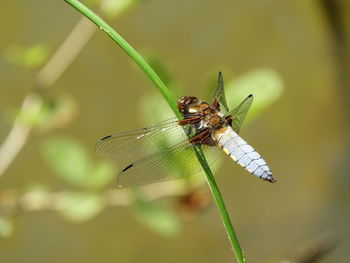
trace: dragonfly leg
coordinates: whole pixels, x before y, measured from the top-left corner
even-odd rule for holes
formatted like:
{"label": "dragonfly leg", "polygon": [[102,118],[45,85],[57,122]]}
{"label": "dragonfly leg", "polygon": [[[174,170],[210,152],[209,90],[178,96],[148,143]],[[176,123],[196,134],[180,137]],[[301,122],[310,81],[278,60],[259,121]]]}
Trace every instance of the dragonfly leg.
{"label": "dragonfly leg", "polygon": [[182,126],[185,125],[190,124],[194,124],[200,121],[201,117],[202,116],[196,116],[192,118],[186,118],[182,120],[179,120],[178,124]]}
{"label": "dragonfly leg", "polygon": [[194,136],[190,139],[190,142],[195,145],[206,144],[204,145],[214,146],[215,144],[215,143],[211,137],[211,133],[210,133],[209,129],[207,129]]}

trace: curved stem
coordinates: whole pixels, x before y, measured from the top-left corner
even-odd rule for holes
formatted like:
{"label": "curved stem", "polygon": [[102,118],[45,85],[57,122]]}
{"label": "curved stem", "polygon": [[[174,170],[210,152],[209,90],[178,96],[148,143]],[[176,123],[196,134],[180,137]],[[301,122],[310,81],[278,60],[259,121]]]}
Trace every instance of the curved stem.
{"label": "curved stem", "polygon": [[243,263],[246,262],[244,255],[235,232],[223,199],[210,168],[206,160],[204,155],[199,146],[195,146],[194,148],[199,161],[201,164],[203,169],[210,189],[214,198],[217,207],[220,213],[221,218],[228,236],[230,243],[236,258],[239,263]]}
{"label": "curved stem", "polygon": [[[163,82],[152,68],[134,48],[111,27],[98,16],[77,0],[63,0],[66,2],[89,19],[108,35],[111,39],[119,45],[145,73],[154,84],[173,110],[177,117],[181,117],[181,116],[177,109],[175,100]],[[238,262],[242,263],[246,262],[233,227],[222,197],[213,175],[202,151],[199,146],[193,148],[202,167],[216,204],[219,211],[232,248]]]}

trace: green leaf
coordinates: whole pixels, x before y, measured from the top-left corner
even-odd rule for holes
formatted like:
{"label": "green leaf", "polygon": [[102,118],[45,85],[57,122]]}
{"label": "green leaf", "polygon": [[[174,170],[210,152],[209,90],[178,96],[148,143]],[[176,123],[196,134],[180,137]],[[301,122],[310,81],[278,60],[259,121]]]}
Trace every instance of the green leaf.
{"label": "green leaf", "polygon": [[49,165],[61,179],[75,186],[91,190],[98,190],[106,186],[114,177],[115,169],[116,171],[115,165],[108,161],[103,161],[97,164],[98,165],[93,164],[91,159],[83,145],[72,138],[62,137],[53,137],[44,142],[42,149],[43,155]]}
{"label": "green leaf", "polygon": [[64,192],[58,199],[56,208],[59,213],[65,218],[73,222],[78,223],[83,222],[89,220],[95,216],[100,212],[101,212],[104,207],[104,202],[101,196],[97,194],[82,192]]}
{"label": "green leaf", "polygon": [[268,69],[259,69],[238,77],[234,79],[230,82],[226,84],[226,97],[228,104],[231,109],[237,106],[247,95],[252,94],[254,95],[254,101],[250,110],[247,115],[247,121],[252,120],[250,119],[257,117],[261,113],[269,106],[277,100],[283,94],[284,86],[281,77],[275,71]]}
{"label": "green leaf", "polygon": [[160,205],[159,203],[153,202],[146,202],[138,199],[134,204],[136,215],[136,217],[139,221],[153,230],[165,236],[171,237],[176,235],[179,233],[181,225],[180,226],[180,221],[177,215],[168,208]]}
{"label": "green leaf", "polygon": [[108,161],[102,161],[94,167],[94,168],[86,179],[84,184],[88,189],[92,189],[97,190],[103,188],[115,178],[115,173],[116,169],[115,165]]}
{"label": "green leaf", "polygon": [[51,168],[55,171],[58,176],[67,182],[73,185],[78,186],[84,186],[84,181],[91,172],[92,168],[91,161],[84,147],[79,143],[75,140],[70,138],[64,137],[53,137],[44,142],[42,151],[45,159]]}
{"label": "green leaf", "polygon": [[9,61],[14,64],[30,68],[35,68],[43,64],[48,58],[49,54],[49,50],[47,46],[47,45],[40,43],[37,44],[30,47],[26,47],[14,46],[9,49],[5,55],[8,61]]}
{"label": "green leaf", "polygon": [[4,217],[0,217],[0,237],[6,238],[10,236],[12,234],[13,230],[13,222],[8,219]]}

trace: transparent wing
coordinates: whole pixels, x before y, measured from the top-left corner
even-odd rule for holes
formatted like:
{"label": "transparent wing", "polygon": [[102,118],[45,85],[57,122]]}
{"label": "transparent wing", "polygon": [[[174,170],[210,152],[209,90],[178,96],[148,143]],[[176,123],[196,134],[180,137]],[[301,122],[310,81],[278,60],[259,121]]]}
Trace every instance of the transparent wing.
{"label": "transparent wing", "polygon": [[112,134],[101,138],[96,145],[96,151],[99,155],[123,159],[128,159],[128,163],[136,160],[145,158],[146,156],[151,155],[163,149],[172,147],[180,142],[187,140],[187,138],[183,126],[179,126],[177,118],[172,118],[142,129],[140,129],[124,132]]}
{"label": "transparent wing", "polygon": [[252,104],[253,100],[253,95],[251,94],[248,96],[234,109],[225,114],[225,117],[232,115],[232,127],[234,131],[238,134],[240,130],[241,125],[242,125],[246,115],[249,109]]}
{"label": "transparent wing", "polygon": [[[188,140],[186,140],[166,150],[159,152],[130,164],[121,171],[118,177],[118,186],[129,186],[140,185],[164,181],[179,179],[201,171],[201,166],[197,158],[192,145]],[[201,147],[206,157],[209,164],[213,163],[218,155],[219,147],[202,145]]]}
{"label": "transparent wing", "polygon": [[218,83],[216,88],[212,96],[212,103],[215,99],[219,102],[220,106],[220,111],[224,113],[228,112],[229,110],[226,100],[224,89],[224,84],[223,77],[221,72],[219,72],[218,79]]}

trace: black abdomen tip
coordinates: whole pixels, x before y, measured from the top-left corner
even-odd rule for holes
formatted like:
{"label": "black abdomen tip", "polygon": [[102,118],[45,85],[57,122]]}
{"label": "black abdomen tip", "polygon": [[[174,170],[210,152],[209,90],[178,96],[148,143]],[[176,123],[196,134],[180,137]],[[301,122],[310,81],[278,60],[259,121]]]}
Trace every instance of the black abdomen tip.
{"label": "black abdomen tip", "polygon": [[272,182],[270,183],[274,183],[278,181],[273,177],[271,176],[273,175],[269,175],[267,178],[267,181]]}

